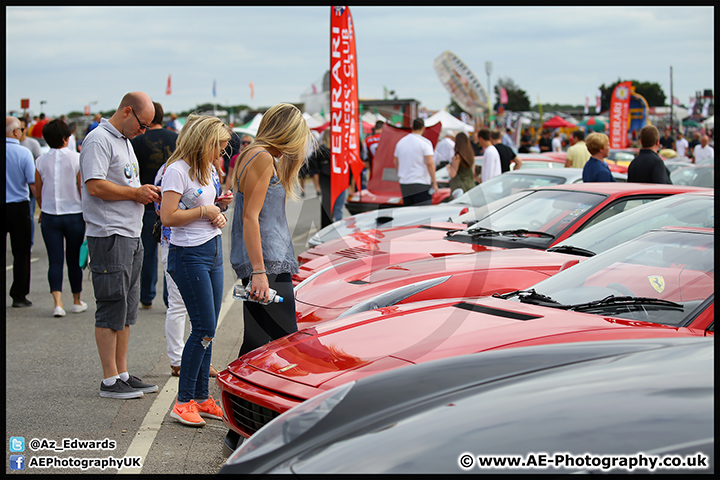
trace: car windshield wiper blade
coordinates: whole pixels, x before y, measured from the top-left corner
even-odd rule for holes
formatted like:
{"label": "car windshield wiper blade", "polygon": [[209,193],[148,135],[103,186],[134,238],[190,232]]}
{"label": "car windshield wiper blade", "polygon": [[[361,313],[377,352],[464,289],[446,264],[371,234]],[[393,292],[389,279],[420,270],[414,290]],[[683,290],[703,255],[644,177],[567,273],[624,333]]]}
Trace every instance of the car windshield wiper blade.
{"label": "car windshield wiper blade", "polygon": [[596,253],[587,249],[570,245],[559,245],[551,248],[547,250],[548,252],[563,253],[574,254],[589,257],[595,256]]}
{"label": "car windshield wiper blade", "polygon": [[555,236],[546,232],[538,231],[530,231],[526,229],[513,229],[509,230],[504,230],[497,232],[503,235],[513,235],[517,236],[526,235],[537,235],[541,237],[551,238],[555,238]]}
{"label": "car windshield wiper blade", "polygon": [[526,290],[518,290],[504,294],[493,294],[492,296],[496,298],[507,299],[516,295],[521,303],[526,303],[557,308],[566,308],[567,306],[561,304],[550,297],[536,292],[533,288]]}
{"label": "car windshield wiper blade", "polygon": [[634,309],[673,310],[684,311],[684,306],[680,304],[671,301],[649,297],[617,296],[611,295],[603,299],[581,304],[567,306],[567,310],[581,311],[610,308],[615,309],[619,307],[628,307]]}
{"label": "car windshield wiper blade", "polygon": [[470,229],[461,229],[449,230],[446,234],[446,236],[451,236],[455,234],[461,232],[473,236],[493,235],[499,233],[491,229],[488,229],[484,227],[477,227]]}

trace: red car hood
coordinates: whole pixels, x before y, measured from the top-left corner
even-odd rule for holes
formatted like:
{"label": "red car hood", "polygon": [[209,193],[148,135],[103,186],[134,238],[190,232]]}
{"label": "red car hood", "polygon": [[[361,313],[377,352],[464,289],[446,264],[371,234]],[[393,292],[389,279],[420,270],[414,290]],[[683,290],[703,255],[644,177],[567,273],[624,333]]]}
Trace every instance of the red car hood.
{"label": "red car hood", "polygon": [[292,277],[296,284],[318,271],[339,263],[360,258],[392,255],[393,262],[401,262],[433,257],[438,257],[486,250],[484,246],[446,240],[446,233],[451,230],[466,229],[467,225],[441,222],[422,227],[411,226],[384,230],[368,230],[349,235],[340,239],[329,241],[299,254],[300,272]]}
{"label": "red car hood", "polygon": [[[601,340],[616,338],[644,338],[676,335],[679,329],[661,325],[541,307],[487,297],[480,299],[457,299],[444,302],[423,302],[367,312],[297,332],[251,352],[229,366],[230,372],[248,371],[248,366],[301,385],[324,389],[399,366],[487,350],[538,344]],[[252,382],[251,375],[245,379]]]}
{"label": "red car hood", "polygon": [[532,249],[503,250],[494,248],[490,251],[457,255],[393,264],[381,269],[372,270],[378,260],[371,257],[362,258],[340,266],[312,279],[295,294],[299,328],[306,328],[317,322],[334,319],[345,310],[361,302],[393,289],[424,280],[450,276],[443,283],[407,298],[407,302],[434,299],[484,296],[526,288],[556,273],[568,261],[585,259],[577,256]]}

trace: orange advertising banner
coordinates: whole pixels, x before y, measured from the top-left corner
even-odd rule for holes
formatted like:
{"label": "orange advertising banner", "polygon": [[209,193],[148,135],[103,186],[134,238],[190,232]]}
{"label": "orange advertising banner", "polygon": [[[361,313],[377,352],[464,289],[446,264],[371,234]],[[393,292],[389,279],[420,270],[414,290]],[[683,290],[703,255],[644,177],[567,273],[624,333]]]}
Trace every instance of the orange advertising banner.
{"label": "orange advertising banner", "polygon": [[334,205],[336,198],[348,187],[351,170],[359,191],[360,189],[360,175],[364,166],[360,156],[360,132],[356,52],[354,28],[349,8],[345,6],[333,6],[331,10],[330,61],[331,80],[330,105],[331,118],[330,122],[331,136],[331,205]]}
{"label": "orange advertising banner", "polygon": [[613,91],[611,99],[610,110],[610,134],[609,138],[610,148],[628,148],[629,108],[632,82],[629,81],[618,84]]}

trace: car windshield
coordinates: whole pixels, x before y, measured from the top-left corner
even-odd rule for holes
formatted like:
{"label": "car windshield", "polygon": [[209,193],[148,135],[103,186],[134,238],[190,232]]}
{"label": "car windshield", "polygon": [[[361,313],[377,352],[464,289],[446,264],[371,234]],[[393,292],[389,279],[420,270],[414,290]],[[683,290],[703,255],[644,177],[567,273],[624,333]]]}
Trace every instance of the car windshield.
{"label": "car windshield", "polygon": [[639,320],[668,325],[681,326],[688,321],[694,309],[714,294],[714,235],[709,233],[669,230],[656,230],[573,266],[535,285],[530,289],[510,299],[511,300],[634,320]]}
{"label": "car windshield", "polygon": [[602,194],[585,192],[558,190],[540,190],[534,191],[514,202],[509,206],[500,209],[483,218],[467,229],[453,236],[473,235],[483,230],[492,230],[498,232],[514,230],[525,230],[545,233],[556,237],[589,211],[602,202],[607,196]]}
{"label": "car windshield", "polygon": [[488,204],[494,201],[524,189],[555,185],[565,183],[566,179],[560,176],[542,175],[518,174],[506,174],[497,176],[471,189],[449,203],[458,203],[470,205],[477,207]]}
{"label": "car windshield", "polygon": [[666,197],[635,208],[605,220],[600,223],[587,228],[575,234],[551,248],[550,251],[573,253],[573,249],[580,248],[595,254],[600,253],[652,230],[668,226],[701,227],[714,228],[714,196],[686,195],[681,194]]}
{"label": "car windshield", "polygon": [[450,223],[463,223],[467,225],[473,225],[480,219],[488,215],[488,214],[506,206],[525,196],[529,195],[534,190],[524,190],[511,194],[489,203],[487,205],[474,208],[470,208],[468,212],[459,216],[450,218]]}
{"label": "car windshield", "polygon": [[615,151],[616,152],[611,151],[608,155],[609,160],[617,161],[630,162],[634,159],[635,155],[629,152]]}
{"label": "car windshield", "polygon": [[714,188],[714,166],[693,166],[695,167],[690,167],[678,169],[672,172],[670,177],[673,184],[678,185],[687,185]]}

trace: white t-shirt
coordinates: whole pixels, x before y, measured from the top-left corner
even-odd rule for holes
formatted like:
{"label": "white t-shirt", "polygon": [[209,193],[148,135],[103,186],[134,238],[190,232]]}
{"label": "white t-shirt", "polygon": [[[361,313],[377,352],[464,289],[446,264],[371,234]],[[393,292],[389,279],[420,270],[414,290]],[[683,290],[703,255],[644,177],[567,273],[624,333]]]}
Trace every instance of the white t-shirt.
{"label": "white t-shirt", "polygon": [[439,165],[443,162],[451,162],[454,155],[455,143],[451,138],[447,137],[438,142],[434,152],[434,156],[435,166]]}
{"label": "white t-shirt", "polygon": [[484,150],[481,177],[482,183],[501,174],[502,172],[499,152],[497,150],[494,145],[490,145]]}
{"label": "white t-shirt", "polygon": [[[179,159],[168,166],[162,181],[162,192],[173,191],[181,194],[181,200],[189,198],[200,188],[202,192],[190,209],[203,205],[213,205],[216,198],[216,188],[212,183],[208,185],[201,185],[197,179],[189,180],[189,166],[184,160]],[[221,234],[221,230],[211,224],[208,218],[199,218],[183,226],[171,227],[171,233],[170,244],[183,247],[198,246]],[[217,175],[213,166],[213,176]]]}
{"label": "white t-shirt", "polygon": [[552,145],[553,152],[561,152],[562,150],[562,139],[559,137],[554,137],[551,143]]}
{"label": "white t-shirt", "polygon": [[410,133],[399,140],[396,145],[394,155],[398,160],[398,173],[399,183],[404,184],[418,184],[431,185],[432,181],[425,162],[425,156],[433,156],[433,150],[432,143],[426,138],[418,134]]}
{"label": "white t-shirt", "polygon": [[686,156],[687,150],[689,146],[689,144],[686,138],[681,138],[683,139],[677,139],[676,142],[676,152],[679,156],[683,157]]}
{"label": "white t-shirt", "polygon": [[77,214],[83,212],[81,198],[77,183],[77,176],[80,169],[79,160],[80,154],[72,151],[67,147],[60,149],[51,149],[37,158],[36,163],[36,169],[39,173],[42,181],[42,190],[41,195],[42,205],[41,212],[53,215]]}
{"label": "white t-shirt", "polygon": [[704,147],[701,145],[696,145],[693,152],[693,156],[696,164],[702,163],[702,159],[703,160],[714,157],[714,149],[709,144]]}

